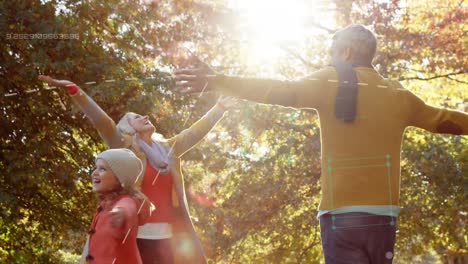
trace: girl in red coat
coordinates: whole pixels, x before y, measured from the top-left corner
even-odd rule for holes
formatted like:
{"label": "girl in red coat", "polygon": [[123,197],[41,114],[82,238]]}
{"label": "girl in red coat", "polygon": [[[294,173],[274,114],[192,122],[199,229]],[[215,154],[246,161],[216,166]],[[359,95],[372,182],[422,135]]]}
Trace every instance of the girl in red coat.
{"label": "girl in red coat", "polygon": [[107,263],[105,264],[130,263],[141,264],[142,262],[137,246],[136,239],[139,225],[144,224],[151,214],[151,205],[146,198],[136,186],[137,181],[142,177],[143,165],[139,158],[131,151],[127,149],[110,149],[99,154],[96,159],[96,167],[92,174],[93,192],[97,193],[100,203],[92,222],[86,247],[85,260],[88,263]]}

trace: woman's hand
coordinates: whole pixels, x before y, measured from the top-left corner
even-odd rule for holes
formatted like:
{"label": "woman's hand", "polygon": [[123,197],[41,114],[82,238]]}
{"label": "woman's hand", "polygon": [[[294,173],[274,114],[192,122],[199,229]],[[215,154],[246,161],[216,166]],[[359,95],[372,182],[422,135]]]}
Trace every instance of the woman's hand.
{"label": "woman's hand", "polygon": [[47,83],[49,84],[47,85],[59,87],[64,87],[64,89],[67,85],[74,84],[73,82],[66,80],[57,80],[52,78],[52,77],[45,75],[39,75],[38,79]]}

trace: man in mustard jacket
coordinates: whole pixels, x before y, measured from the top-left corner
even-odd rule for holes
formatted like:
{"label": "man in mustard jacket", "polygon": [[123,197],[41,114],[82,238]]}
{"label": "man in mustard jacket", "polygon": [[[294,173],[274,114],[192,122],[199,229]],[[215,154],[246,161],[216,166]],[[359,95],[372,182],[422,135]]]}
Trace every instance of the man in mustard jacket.
{"label": "man in mustard jacket", "polygon": [[204,64],[199,68],[178,70],[175,74],[181,93],[190,93],[211,90],[261,103],[316,110],[319,115],[321,134],[321,179],[322,193],[318,216],[320,221],[322,244],[326,263],[371,263],[375,264],[392,263],[396,229],[396,218],[399,212],[400,166],[400,148],[406,127],[411,126],[422,128],[432,132],[462,135],[468,134],[468,114],[461,112],[438,108],[427,105],[418,97],[406,89],[398,82],[385,79],[378,74],[371,64],[375,54],[377,41],[374,33],[360,25],[351,25],[339,31],[335,34],[331,48],[332,66],[322,69],[299,81],[285,81],[241,78],[217,74]]}

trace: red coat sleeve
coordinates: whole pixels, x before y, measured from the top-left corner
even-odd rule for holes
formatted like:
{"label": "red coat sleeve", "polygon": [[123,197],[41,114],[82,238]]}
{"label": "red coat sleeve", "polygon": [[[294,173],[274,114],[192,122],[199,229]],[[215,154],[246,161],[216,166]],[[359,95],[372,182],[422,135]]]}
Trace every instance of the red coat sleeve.
{"label": "red coat sleeve", "polygon": [[137,216],[138,211],[137,202],[132,198],[128,197],[124,197],[114,204],[113,208],[119,208],[123,212],[124,218],[122,227],[118,228],[113,228],[116,229],[112,233],[115,237],[120,239],[124,239],[132,229],[138,228],[138,214]]}

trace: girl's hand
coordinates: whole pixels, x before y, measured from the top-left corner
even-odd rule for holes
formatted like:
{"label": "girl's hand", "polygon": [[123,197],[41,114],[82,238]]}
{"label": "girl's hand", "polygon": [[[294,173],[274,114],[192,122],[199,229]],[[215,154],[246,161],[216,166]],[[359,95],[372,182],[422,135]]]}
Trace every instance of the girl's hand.
{"label": "girl's hand", "polygon": [[62,87],[66,88],[65,87],[70,84],[74,84],[73,82],[66,80],[57,80],[52,78],[52,77],[45,75],[39,75],[38,79],[43,81],[47,83],[51,86]]}
{"label": "girl's hand", "polygon": [[116,228],[120,228],[123,226],[125,218],[124,213],[119,207],[114,207],[109,213],[111,217],[111,222],[112,226]]}

